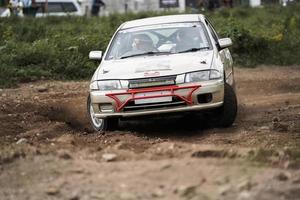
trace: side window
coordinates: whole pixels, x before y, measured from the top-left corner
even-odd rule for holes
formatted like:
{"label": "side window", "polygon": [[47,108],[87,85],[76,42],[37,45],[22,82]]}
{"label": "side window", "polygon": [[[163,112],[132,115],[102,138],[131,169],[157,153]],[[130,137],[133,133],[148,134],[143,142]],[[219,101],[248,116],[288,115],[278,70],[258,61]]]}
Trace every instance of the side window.
{"label": "side window", "polygon": [[215,44],[217,44],[218,38],[218,36],[216,32],[212,26],[209,22],[210,21],[206,20],[205,21],[212,36],[214,40]]}
{"label": "side window", "polygon": [[65,2],[67,3],[63,3],[62,2],[63,6],[65,12],[76,12],[77,10],[77,9],[73,3]]}
{"label": "side window", "polygon": [[48,3],[48,7],[47,11],[50,13],[64,12],[63,11],[62,4],[60,3],[54,3],[50,2]]}

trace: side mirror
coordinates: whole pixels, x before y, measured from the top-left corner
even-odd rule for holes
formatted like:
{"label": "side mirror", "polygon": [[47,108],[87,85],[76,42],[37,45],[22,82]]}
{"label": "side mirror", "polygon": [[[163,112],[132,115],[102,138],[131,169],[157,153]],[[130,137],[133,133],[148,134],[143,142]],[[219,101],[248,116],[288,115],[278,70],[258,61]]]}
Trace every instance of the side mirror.
{"label": "side mirror", "polygon": [[101,60],[102,56],[102,51],[91,51],[89,54],[89,59],[94,60]]}
{"label": "side mirror", "polygon": [[231,46],[232,44],[232,40],[229,38],[221,38],[223,39],[219,39],[218,42],[219,45],[221,49],[223,49]]}

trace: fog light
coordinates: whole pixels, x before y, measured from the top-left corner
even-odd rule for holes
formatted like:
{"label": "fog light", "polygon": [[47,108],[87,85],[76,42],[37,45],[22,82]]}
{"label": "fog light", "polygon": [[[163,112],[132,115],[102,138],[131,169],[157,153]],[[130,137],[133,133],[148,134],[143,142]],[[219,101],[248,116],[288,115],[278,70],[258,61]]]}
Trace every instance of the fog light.
{"label": "fog light", "polygon": [[100,111],[103,112],[109,113],[114,112],[114,106],[113,108],[112,104],[100,104]]}
{"label": "fog light", "polygon": [[212,97],[213,98],[211,93],[207,93],[203,94],[199,94],[197,97],[198,102],[201,103],[208,103],[212,101]]}

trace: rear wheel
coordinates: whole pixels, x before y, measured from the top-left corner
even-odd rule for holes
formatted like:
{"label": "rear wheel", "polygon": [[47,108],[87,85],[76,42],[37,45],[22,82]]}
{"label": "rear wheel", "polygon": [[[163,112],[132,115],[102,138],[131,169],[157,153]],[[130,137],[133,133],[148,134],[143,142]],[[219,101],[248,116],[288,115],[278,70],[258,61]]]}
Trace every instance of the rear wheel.
{"label": "rear wheel", "polygon": [[100,132],[107,131],[112,131],[117,129],[118,127],[118,118],[97,118],[95,115],[95,113],[91,103],[91,99],[89,94],[87,101],[87,108],[88,114],[90,121],[91,124],[94,129],[95,130]]}
{"label": "rear wheel", "polygon": [[237,112],[237,100],[236,95],[234,90],[229,84],[225,83],[224,88],[224,98],[222,107],[221,107],[216,110],[215,111],[214,115],[217,121],[217,125],[220,127],[230,127],[234,122],[236,118]]}

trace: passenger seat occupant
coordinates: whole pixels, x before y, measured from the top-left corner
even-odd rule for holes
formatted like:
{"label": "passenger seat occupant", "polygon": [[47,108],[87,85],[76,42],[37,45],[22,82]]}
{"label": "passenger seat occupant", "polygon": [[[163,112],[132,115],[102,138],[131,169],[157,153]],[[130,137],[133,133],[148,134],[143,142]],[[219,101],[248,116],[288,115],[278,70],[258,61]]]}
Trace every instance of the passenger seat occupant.
{"label": "passenger seat occupant", "polygon": [[184,28],[178,31],[176,37],[176,51],[179,52],[187,50],[193,48],[199,48],[200,46],[199,35],[199,31],[196,29],[198,28],[190,27],[188,28]]}

